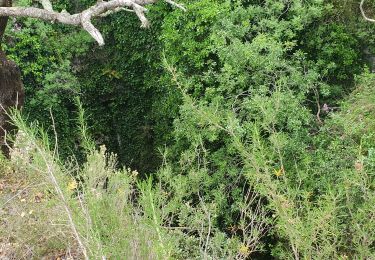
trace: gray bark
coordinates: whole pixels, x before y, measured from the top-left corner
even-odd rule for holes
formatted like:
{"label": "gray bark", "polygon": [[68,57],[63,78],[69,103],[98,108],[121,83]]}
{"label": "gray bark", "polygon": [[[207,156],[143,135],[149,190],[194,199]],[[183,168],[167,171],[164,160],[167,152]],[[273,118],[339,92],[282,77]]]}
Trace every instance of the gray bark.
{"label": "gray bark", "polygon": [[[149,23],[145,15],[146,10],[145,6],[152,4],[159,0],[110,0],[108,1],[98,0],[96,4],[77,14],[70,14],[66,11],[58,12],[54,11],[51,2],[48,0],[39,0],[43,7],[44,8],[26,7],[0,7],[0,16],[7,17],[7,16],[20,17],[26,17],[35,18],[47,21],[54,22],[82,27],[85,30],[97,41],[100,46],[104,45],[104,40],[100,32],[92,23],[93,18],[106,16],[116,12],[122,11],[125,9],[130,10],[136,14],[141,22],[141,27],[148,27]],[[183,6],[176,3],[170,0],[163,0],[179,9],[186,10]],[[7,0],[0,0],[0,1],[9,1]]]}

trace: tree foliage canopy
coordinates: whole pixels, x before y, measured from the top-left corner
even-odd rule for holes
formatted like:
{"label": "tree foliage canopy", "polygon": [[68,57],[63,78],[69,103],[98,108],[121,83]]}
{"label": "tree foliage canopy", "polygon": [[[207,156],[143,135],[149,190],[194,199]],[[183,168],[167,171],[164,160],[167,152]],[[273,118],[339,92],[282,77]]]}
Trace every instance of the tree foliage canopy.
{"label": "tree foliage canopy", "polygon": [[[4,50],[20,65],[27,94],[24,112],[29,121],[38,121],[52,137],[57,130],[60,155],[65,159],[73,155],[79,163],[90,162],[81,143],[82,137],[76,121],[78,97],[88,117],[89,133],[97,146],[105,144],[109,151],[118,153],[119,167],[125,166],[140,172],[139,185],[134,184],[134,210],[140,210],[148,226],[157,229],[156,247],[162,258],[166,256],[175,259],[245,259],[249,258],[306,259],[370,259],[375,257],[375,195],[375,143],[374,139],[375,77],[371,72],[375,67],[375,24],[365,20],[362,15],[365,6],[367,17],[371,17],[375,4],[362,2],[361,10],[356,0],[262,0],[184,0],[187,12],[161,1],[148,6],[147,18],[151,27],[139,30],[139,17],[123,12],[104,17],[94,23],[106,40],[106,47],[99,47],[85,32],[73,27],[26,18],[13,19],[6,35]],[[54,2],[54,10],[80,13],[89,6],[108,5],[115,0],[102,2],[58,0]],[[111,251],[111,242],[105,239],[110,232],[105,225],[98,232],[106,249],[116,258],[125,255],[124,251]],[[104,203],[93,218],[99,222],[111,218],[103,212]],[[54,118],[56,128],[51,127],[50,113]],[[126,4],[151,1],[121,1]],[[85,178],[77,173],[77,180]],[[30,6],[27,0],[20,3]]]}

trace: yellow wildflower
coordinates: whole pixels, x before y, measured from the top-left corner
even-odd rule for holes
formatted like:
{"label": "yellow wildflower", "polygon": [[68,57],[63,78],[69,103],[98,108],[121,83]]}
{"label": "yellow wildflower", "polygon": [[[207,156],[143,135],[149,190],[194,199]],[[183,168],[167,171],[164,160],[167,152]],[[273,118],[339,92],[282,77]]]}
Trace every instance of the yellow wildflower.
{"label": "yellow wildflower", "polygon": [[71,180],[68,184],[67,189],[70,191],[72,191],[76,189],[77,187],[78,186],[76,181],[75,180]]}
{"label": "yellow wildflower", "polygon": [[239,253],[244,256],[245,256],[249,255],[250,251],[248,246],[243,244],[242,243],[239,249]]}
{"label": "yellow wildflower", "polygon": [[282,165],[281,168],[277,170],[275,168],[274,171],[275,175],[278,177],[282,176],[285,172],[284,173],[284,169]]}

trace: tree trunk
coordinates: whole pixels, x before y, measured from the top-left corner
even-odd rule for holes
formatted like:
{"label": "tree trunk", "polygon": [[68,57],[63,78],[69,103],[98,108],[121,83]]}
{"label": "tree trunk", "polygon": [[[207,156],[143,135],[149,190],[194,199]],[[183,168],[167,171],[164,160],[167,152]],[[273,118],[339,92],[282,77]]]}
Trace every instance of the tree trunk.
{"label": "tree trunk", "polygon": [[[9,134],[13,134],[16,132],[16,128],[9,122],[9,118],[8,113],[12,108],[20,109],[24,102],[24,92],[20,71],[17,65],[12,61],[8,60],[4,52],[0,48],[0,143],[1,149],[5,156],[9,158],[9,143],[6,143],[5,137]],[[7,23],[8,17],[2,17],[0,20],[0,39],[2,42],[2,37],[4,33]],[[12,4],[11,0],[0,0],[0,6],[10,7]]]}

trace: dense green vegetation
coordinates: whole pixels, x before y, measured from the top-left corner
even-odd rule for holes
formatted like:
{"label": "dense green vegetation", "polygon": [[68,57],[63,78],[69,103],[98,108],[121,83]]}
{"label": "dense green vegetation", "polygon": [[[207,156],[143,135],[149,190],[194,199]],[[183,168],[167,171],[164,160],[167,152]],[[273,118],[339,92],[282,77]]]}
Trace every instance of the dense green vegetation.
{"label": "dense green vegetation", "polygon": [[[53,145],[48,145],[46,136],[29,127],[16,115],[15,122],[27,135],[28,141],[41,146],[33,152],[33,162],[21,169],[44,168],[52,164],[64,190],[72,175],[79,185],[65,195],[88,253],[94,260],[105,256],[115,259],[269,259],[370,259],[375,257],[375,76],[372,72],[375,50],[375,24],[363,20],[356,0],[237,0],[184,0],[187,13],[161,2],[152,6],[147,14],[152,26],[148,29],[140,29],[137,17],[124,12],[97,21],[106,41],[105,47],[98,47],[85,33],[74,28],[27,19],[18,19],[9,27],[5,49],[21,68],[27,95],[23,115],[27,122],[37,122],[53,140],[56,129],[60,156],[52,156]],[[57,7],[74,13],[94,1],[58,0]],[[84,207],[76,201],[79,193],[86,194]],[[369,15],[375,14],[375,4],[370,2],[366,7]],[[36,140],[42,137],[43,145]]]}

